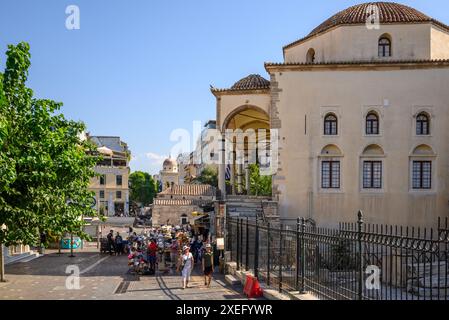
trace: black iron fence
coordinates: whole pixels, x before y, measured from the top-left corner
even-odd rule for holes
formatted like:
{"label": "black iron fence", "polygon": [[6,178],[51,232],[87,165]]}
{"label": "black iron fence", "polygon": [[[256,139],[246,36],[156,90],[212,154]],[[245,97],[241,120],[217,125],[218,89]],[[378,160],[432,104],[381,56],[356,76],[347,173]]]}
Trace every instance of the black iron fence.
{"label": "black iron fence", "polygon": [[321,299],[346,300],[449,300],[449,272],[448,268],[449,238],[448,218],[438,220],[438,229],[365,224],[360,211],[356,223],[342,223],[336,229],[322,228],[307,224],[304,219],[298,219],[294,225],[279,224],[275,225],[255,220],[232,218],[227,218],[227,249],[230,253],[231,260],[237,263],[237,270],[252,271],[257,278],[267,286],[282,291],[290,291],[309,292]]}

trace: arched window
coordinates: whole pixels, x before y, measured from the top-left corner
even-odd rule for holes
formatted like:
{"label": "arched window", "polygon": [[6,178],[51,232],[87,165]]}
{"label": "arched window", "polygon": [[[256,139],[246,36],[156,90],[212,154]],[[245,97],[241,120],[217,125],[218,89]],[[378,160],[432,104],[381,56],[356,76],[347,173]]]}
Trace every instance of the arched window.
{"label": "arched window", "polygon": [[341,183],[340,170],[341,172],[340,164],[340,160],[343,155],[340,149],[335,145],[328,145],[322,149],[320,157],[321,169],[321,189],[341,189]]}
{"label": "arched window", "polygon": [[378,46],[378,53],[379,57],[391,57],[392,53],[391,46],[391,41],[388,36],[383,36],[379,39]]}
{"label": "arched window", "polygon": [[383,189],[383,161],[381,158],[385,155],[383,150],[380,146],[372,144],[366,147],[362,154],[362,185],[363,189]]}
{"label": "arched window", "polygon": [[315,61],[315,50],[312,48],[310,48],[307,53],[306,60],[307,63],[314,63]]}
{"label": "arched window", "polygon": [[417,190],[428,190],[432,189],[433,165],[433,161],[436,155],[434,151],[431,146],[425,145],[418,145],[414,150],[411,157],[411,183],[412,189]]}
{"label": "arched window", "polygon": [[416,134],[419,135],[429,135],[430,133],[430,123],[429,116],[425,113],[420,113],[416,118]]}
{"label": "arched window", "polygon": [[324,135],[337,135],[338,133],[338,122],[337,117],[333,114],[332,113],[326,115],[324,121]]}
{"label": "arched window", "polygon": [[369,135],[375,135],[379,134],[379,119],[378,115],[374,112],[370,112],[366,117],[366,134]]}

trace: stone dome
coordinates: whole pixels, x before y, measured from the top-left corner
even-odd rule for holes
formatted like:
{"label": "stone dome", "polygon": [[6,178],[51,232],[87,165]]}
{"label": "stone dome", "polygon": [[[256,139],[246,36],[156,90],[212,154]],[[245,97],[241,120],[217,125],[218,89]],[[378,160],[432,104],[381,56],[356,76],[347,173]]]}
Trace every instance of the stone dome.
{"label": "stone dome", "polygon": [[176,160],[172,158],[168,158],[164,160],[163,165],[163,170],[166,171],[170,171],[177,170],[177,165],[178,165]]}
{"label": "stone dome", "polygon": [[310,32],[307,36],[284,47],[287,48],[318,34],[325,32],[334,27],[342,25],[362,25],[366,24],[367,19],[370,15],[370,6],[377,6],[379,13],[379,24],[399,24],[422,23],[433,23],[447,30],[449,30],[448,26],[411,7],[397,3],[391,2],[368,2],[352,6],[344,10],[339,12],[326,20]]}
{"label": "stone dome", "polygon": [[365,24],[369,16],[368,12],[370,6],[374,5],[378,7],[379,11],[379,23],[414,23],[431,22],[432,18],[415,9],[408,6],[392,2],[369,2],[350,7],[334,15],[325,21],[312,31],[309,35],[310,36],[323,32],[337,25],[356,24]]}
{"label": "stone dome", "polygon": [[231,88],[231,90],[242,90],[261,89],[265,89],[270,88],[270,81],[257,74],[252,74],[240,80],[234,84]]}

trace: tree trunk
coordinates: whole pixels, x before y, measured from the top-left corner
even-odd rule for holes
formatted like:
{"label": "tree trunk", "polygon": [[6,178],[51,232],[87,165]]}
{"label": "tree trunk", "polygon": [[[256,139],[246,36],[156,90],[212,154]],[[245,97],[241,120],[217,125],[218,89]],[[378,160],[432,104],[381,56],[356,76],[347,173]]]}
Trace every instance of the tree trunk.
{"label": "tree trunk", "polygon": [[7,280],[5,280],[4,263],[4,258],[3,245],[4,244],[0,243],[0,282],[4,282]]}

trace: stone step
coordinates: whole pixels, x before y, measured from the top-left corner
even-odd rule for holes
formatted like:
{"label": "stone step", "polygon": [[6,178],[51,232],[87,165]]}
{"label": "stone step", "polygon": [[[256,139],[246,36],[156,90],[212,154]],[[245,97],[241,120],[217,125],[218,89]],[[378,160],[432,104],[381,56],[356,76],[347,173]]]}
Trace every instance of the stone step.
{"label": "stone step", "polygon": [[227,203],[227,206],[228,208],[233,207],[237,207],[254,208],[262,208],[261,204],[255,203],[249,203],[245,204],[241,203]]}
{"label": "stone step", "polygon": [[17,262],[24,263],[29,262],[42,256],[38,253],[36,252],[31,254],[30,255],[30,256],[20,260]]}
{"label": "stone step", "polygon": [[225,279],[226,283],[227,283],[232,286],[236,285],[240,285],[241,284],[240,280],[233,275],[229,274],[225,276]]}
{"label": "stone step", "polygon": [[14,263],[19,262],[30,257],[34,252],[27,252],[19,254],[18,254],[11,256],[7,256],[5,260],[5,265]]}

